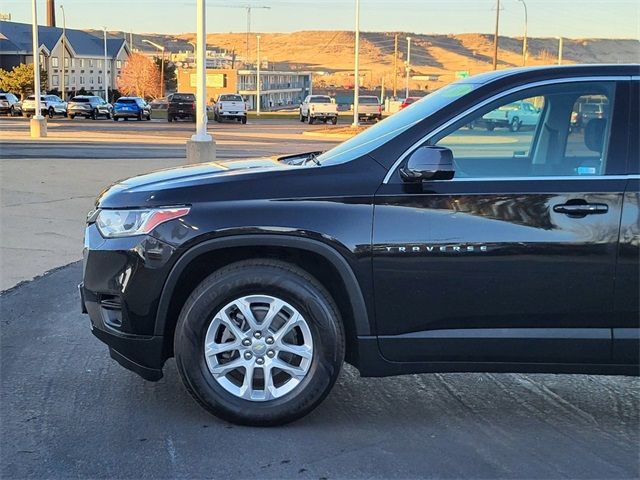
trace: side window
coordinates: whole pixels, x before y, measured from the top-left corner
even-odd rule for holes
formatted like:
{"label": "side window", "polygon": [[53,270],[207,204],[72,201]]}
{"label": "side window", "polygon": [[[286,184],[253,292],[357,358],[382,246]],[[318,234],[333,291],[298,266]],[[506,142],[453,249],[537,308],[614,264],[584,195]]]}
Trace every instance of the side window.
{"label": "side window", "polygon": [[599,175],[605,174],[607,145],[610,132],[613,97],[615,86],[613,82],[574,82],[541,87],[506,96],[478,110],[431,139],[428,144],[447,147],[453,151],[456,172],[454,178],[478,178],[546,176]]}

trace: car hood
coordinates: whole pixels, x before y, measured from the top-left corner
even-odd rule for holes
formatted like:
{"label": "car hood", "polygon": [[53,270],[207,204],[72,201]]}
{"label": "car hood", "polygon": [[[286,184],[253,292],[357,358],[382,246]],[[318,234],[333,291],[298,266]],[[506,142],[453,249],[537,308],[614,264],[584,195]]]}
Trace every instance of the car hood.
{"label": "car hood", "polygon": [[122,208],[142,206],[163,205],[174,202],[183,204],[178,198],[183,196],[176,192],[185,192],[191,188],[208,188],[214,184],[225,183],[236,180],[280,171],[300,168],[278,161],[277,157],[265,157],[239,160],[223,160],[160,170],[140,175],[115,183],[100,194],[96,201],[96,206],[103,208]]}

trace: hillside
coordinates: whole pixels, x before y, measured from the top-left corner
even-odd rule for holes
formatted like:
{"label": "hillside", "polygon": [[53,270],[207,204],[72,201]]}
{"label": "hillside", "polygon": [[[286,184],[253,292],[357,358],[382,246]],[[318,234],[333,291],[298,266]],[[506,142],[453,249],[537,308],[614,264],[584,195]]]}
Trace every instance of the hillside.
{"label": "hillside", "polygon": [[[430,80],[414,80],[411,88],[430,88],[453,80],[456,71],[468,71],[471,75],[492,69],[493,35],[483,34],[429,35],[400,32],[399,36],[398,85],[404,85],[404,62],[407,45],[406,37],[411,35],[411,54],[412,76],[430,76]],[[264,60],[268,60],[271,68],[294,68],[322,72],[326,75],[316,75],[316,81],[328,84],[354,84],[349,75],[353,68],[354,44],[354,33],[347,31],[301,31],[290,33],[261,33],[261,55]],[[640,44],[639,40],[611,39],[564,39],[563,63],[624,63],[640,61]],[[362,32],[361,37],[361,53],[360,62],[364,85],[378,85],[384,75],[386,85],[391,85],[394,60],[394,32]],[[554,38],[528,38],[529,48],[528,65],[556,64],[557,60],[558,40]],[[499,69],[522,65],[522,38],[500,37],[499,46]],[[236,52],[241,58],[246,54],[246,36],[242,33],[215,33],[207,35],[208,46]],[[187,42],[195,40],[195,34],[184,34],[171,37],[171,43],[165,43],[172,51],[192,49]],[[255,33],[249,37],[249,61],[255,61],[256,49]],[[135,35],[134,44],[138,46],[137,39],[154,37]]]}

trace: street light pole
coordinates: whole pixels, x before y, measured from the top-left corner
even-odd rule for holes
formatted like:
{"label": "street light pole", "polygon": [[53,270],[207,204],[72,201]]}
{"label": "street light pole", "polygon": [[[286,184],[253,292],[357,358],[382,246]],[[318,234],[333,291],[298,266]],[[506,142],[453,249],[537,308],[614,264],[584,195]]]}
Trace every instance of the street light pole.
{"label": "street light pole", "polygon": [[498,58],[498,53],[499,31],[499,24],[500,4],[500,0],[496,0],[496,15],[495,26],[494,41],[493,64],[493,70],[497,70]]}
{"label": "street light pole", "polygon": [[105,94],[104,98],[106,102],[109,102],[108,91],[108,76],[107,72],[108,67],[107,44],[107,33],[106,26],[103,26],[104,42],[104,71],[103,69],[104,83]]}
{"label": "street light pole", "polygon": [[405,99],[409,97],[409,91],[410,69],[411,41],[411,37],[407,37],[407,53],[406,68],[405,91]]}
{"label": "street light pole", "polygon": [[260,94],[261,96],[260,89],[260,51],[260,35],[256,36],[257,43],[257,47],[256,80],[256,93],[257,91],[256,100],[256,114],[258,118],[260,115]]}
{"label": "street light pole", "polygon": [[41,111],[41,96],[40,73],[39,43],[38,32],[37,9],[37,0],[32,0],[32,40],[33,58],[34,80],[34,90],[36,106],[33,118],[30,121],[30,135],[35,138],[40,137],[47,136],[46,123]]}
{"label": "street light pole", "polygon": [[563,59],[563,37],[559,37],[558,54],[558,65],[562,65]]}
{"label": "street light pole", "polygon": [[528,21],[527,6],[524,0],[517,0],[521,2],[524,8],[524,24],[523,47],[522,51],[523,59],[523,66],[527,65],[526,64],[527,56],[527,44],[528,36],[527,38]]}
{"label": "street light pole", "polygon": [[164,45],[160,45],[147,39],[143,39],[142,42],[147,43],[153,46],[162,52],[161,59],[161,68],[160,91],[160,96],[164,98],[164,75],[165,53],[165,49]]}
{"label": "street light pole", "polygon": [[62,61],[61,90],[62,100],[65,101],[66,94],[65,89],[66,88],[65,81],[66,69],[65,64],[66,42],[66,17],[63,4],[59,6],[62,12],[63,25],[62,40]]}
{"label": "street light pole", "polygon": [[358,112],[359,108],[359,39],[360,29],[359,25],[360,9],[360,0],[356,0],[355,25],[355,51],[354,74],[354,105],[353,103],[354,114],[352,126],[356,128],[359,124],[359,116]]}

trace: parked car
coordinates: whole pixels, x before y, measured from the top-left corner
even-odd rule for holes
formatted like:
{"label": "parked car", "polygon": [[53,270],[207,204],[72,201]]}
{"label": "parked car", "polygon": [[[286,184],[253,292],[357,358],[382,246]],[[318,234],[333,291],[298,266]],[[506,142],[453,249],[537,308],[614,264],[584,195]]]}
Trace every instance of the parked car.
{"label": "parked car", "polygon": [[540,111],[532,103],[524,101],[518,101],[501,107],[484,115],[480,121],[476,122],[476,126],[483,126],[490,131],[497,127],[509,128],[513,132],[519,131],[522,126],[526,126],[531,127],[537,125],[540,115]]}
{"label": "parked car", "polygon": [[225,119],[229,119],[238,121],[244,124],[247,122],[247,110],[245,102],[241,95],[235,94],[223,94],[218,97],[213,109],[214,115],[214,119],[216,122],[220,122]]}
{"label": "parked car", "polygon": [[364,120],[375,120],[379,121],[382,120],[382,106],[380,102],[378,97],[374,96],[359,96],[359,100],[358,115],[359,119]]}
{"label": "parked car", "polygon": [[580,103],[576,104],[577,110],[572,112],[572,124],[574,129],[577,130],[584,128],[589,121],[593,119],[601,119],[607,117],[608,104],[601,102],[597,103]]}
{"label": "parked car", "polygon": [[[639,375],[640,263],[640,136],[640,65],[569,65],[493,71],[454,82],[330,150],[272,158],[191,165],[137,176],[113,185],[99,196],[86,224],[81,305],[90,318],[92,333],[108,345],[112,358],[150,381],[161,379],[164,361],[173,356],[187,390],[208,411],[231,422],[255,425],[277,425],[300,418],[318,405],[330,391],[346,358],[364,377],[434,372],[529,372]],[[532,97],[541,97],[545,104],[535,130],[528,131],[526,142],[505,142],[502,132],[468,136],[467,126],[499,107]],[[608,117],[590,121],[583,135],[568,140],[572,107],[578,99],[598,93],[613,101]]]}
{"label": "parked car", "polygon": [[104,116],[107,120],[111,118],[113,108],[111,104],[107,102],[99,96],[81,95],[72,98],[69,103],[68,108],[68,118],[73,119],[77,116],[83,116],[88,119],[90,118],[95,120],[102,116]]}
{"label": "parked car", "polygon": [[320,120],[325,123],[328,121],[335,125],[337,123],[338,115],[337,107],[334,100],[331,97],[323,95],[310,95],[305,98],[300,106],[299,113],[301,122],[308,121],[309,124],[313,124],[316,120]]}
{"label": "parked car", "polygon": [[113,105],[113,111],[112,115],[115,122],[122,118],[127,121],[130,118],[135,118],[140,122],[142,119],[151,120],[151,107],[142,97],[120,97]]}
{"label": "parked car", "polygon": [[[56,95],[41,95],[39,108],[43,116],[45,115],[52,119],[56,115],[67,116],[67,102],[64,102],[61,98]],[[36,110],[36,100],[35,95],[29,95],[22,103],[22,115],[28,117],[35,114]]]}
{"label": "parked car", "polygon": [[400,106],[400,109],[403,109],[414,103],[421,98],[417,97],[406,97],[402,102]]}
{"label": "parked car", "polygon": [[167,119],[169,123],[175,120],[188,118],[195,123],[196,117],[196,99],[194,94],[190,93],[175,93],[168,96],[168,100]]}
{"label": "parked car", "polygon": [[9,116],[13,116],[21,113],[21,110],[18,105],[20,100],[16,96],[11,93],[0,93],[0,113],[8,114]]}

